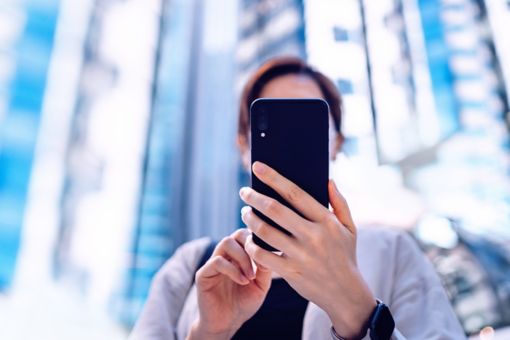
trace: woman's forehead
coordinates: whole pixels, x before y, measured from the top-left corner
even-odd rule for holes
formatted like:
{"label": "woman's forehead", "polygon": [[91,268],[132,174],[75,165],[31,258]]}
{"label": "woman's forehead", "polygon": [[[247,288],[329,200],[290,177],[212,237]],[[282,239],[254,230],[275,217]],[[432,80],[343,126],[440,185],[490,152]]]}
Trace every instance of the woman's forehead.
{"label": "woman's forehead", "polygon": [[270,98],[324,98],[323,94],[319,86],[315,80],[306,74],[287,74],[285,75],[279,76],[271,80],[266,84],[264,86],[259,97]]}

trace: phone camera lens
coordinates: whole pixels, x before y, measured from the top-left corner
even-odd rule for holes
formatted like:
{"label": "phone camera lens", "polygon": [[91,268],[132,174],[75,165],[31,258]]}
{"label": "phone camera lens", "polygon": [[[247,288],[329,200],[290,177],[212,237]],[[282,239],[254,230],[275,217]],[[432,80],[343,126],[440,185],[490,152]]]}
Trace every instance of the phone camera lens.
{"label": "phone camera lens", "polygon": [[266,115],[261,115],[259,118],[258,123],[258,127],[260,131],[264,131],[267,130],[268,126],[268,122],[267,117]]}

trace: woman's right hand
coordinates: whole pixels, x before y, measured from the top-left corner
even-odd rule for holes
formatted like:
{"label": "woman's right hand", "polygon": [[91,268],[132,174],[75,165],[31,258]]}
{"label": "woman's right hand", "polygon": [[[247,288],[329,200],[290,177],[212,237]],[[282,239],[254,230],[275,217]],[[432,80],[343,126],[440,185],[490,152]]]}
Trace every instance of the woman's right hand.
{"label": "woman's right hand", "polygon": [[242,325],[246,321],[253,316],[263,303],[271,284],[271,273],[268,269],[257,266],[256,274],[254,273],[251,260],[243,247],[251,233],[248,229],[243,228],[238,230],[218,243],[210,259],[196,273],[196,281],[199,312],[199,317],[192,326],[188,339],[230,339]]}

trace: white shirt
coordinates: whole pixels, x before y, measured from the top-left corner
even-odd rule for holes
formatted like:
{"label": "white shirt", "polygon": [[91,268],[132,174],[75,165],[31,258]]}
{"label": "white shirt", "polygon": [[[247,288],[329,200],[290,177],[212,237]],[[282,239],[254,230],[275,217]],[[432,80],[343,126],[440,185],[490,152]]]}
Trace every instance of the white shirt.
{"label": "white shirt", "polygon": [[[422,253],[412,238],[405,233],[384,228],[358,228],[357,261],[360,271],[375,297],[381,300],[388,305],[396,324],[392,339],[465,339],[466,337],[454,313],[434,268]],[[184,244],[178,248],[172,257],[166,262],[153,279],[148,299],[138,320],[129,339],[162,340],[185,339],[191,326],[198,314],[196,287],[192,283],[197,264],[210,241],[208,238],[202,238]],[[304,316],[302,335],[302,340],[331,340],[330,328],[332,323],[325,312],[316,305],[310,302]]]}

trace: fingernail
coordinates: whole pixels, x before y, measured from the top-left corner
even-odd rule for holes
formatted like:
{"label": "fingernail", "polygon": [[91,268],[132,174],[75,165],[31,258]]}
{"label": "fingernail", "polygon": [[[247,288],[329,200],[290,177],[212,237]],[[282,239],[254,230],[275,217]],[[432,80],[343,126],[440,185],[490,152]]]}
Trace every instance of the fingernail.
{"label": "fingernail", "polygon": [[244,275],[240,275],[241,282],[244,284],[249,284],[250,282],[250,280]]}
{"label": "fingernail", "polygon": [[240,197],[244,197],[245,193],[246,193],[247,189],[246,187],[242,187],[239,192]]}
{"label": "fingernail", "polygon": [[258,161],[257,161],[253,164],[253,168],[254,172],[258,173],[259,174],[264,174],[267,170],[267,166],[264,164]]}
{"label": "fingernail", "polygon": [[247,277],[251,280],[253,280],[255,278],[255,274],[253,270],[254,269],[249,269],[247,275]]}
{"label": "fingernail", "polygon": [[247,213],[250,209],[250,207],[248,206],[243,206],[241,210],[241,214],[242,216]]}

